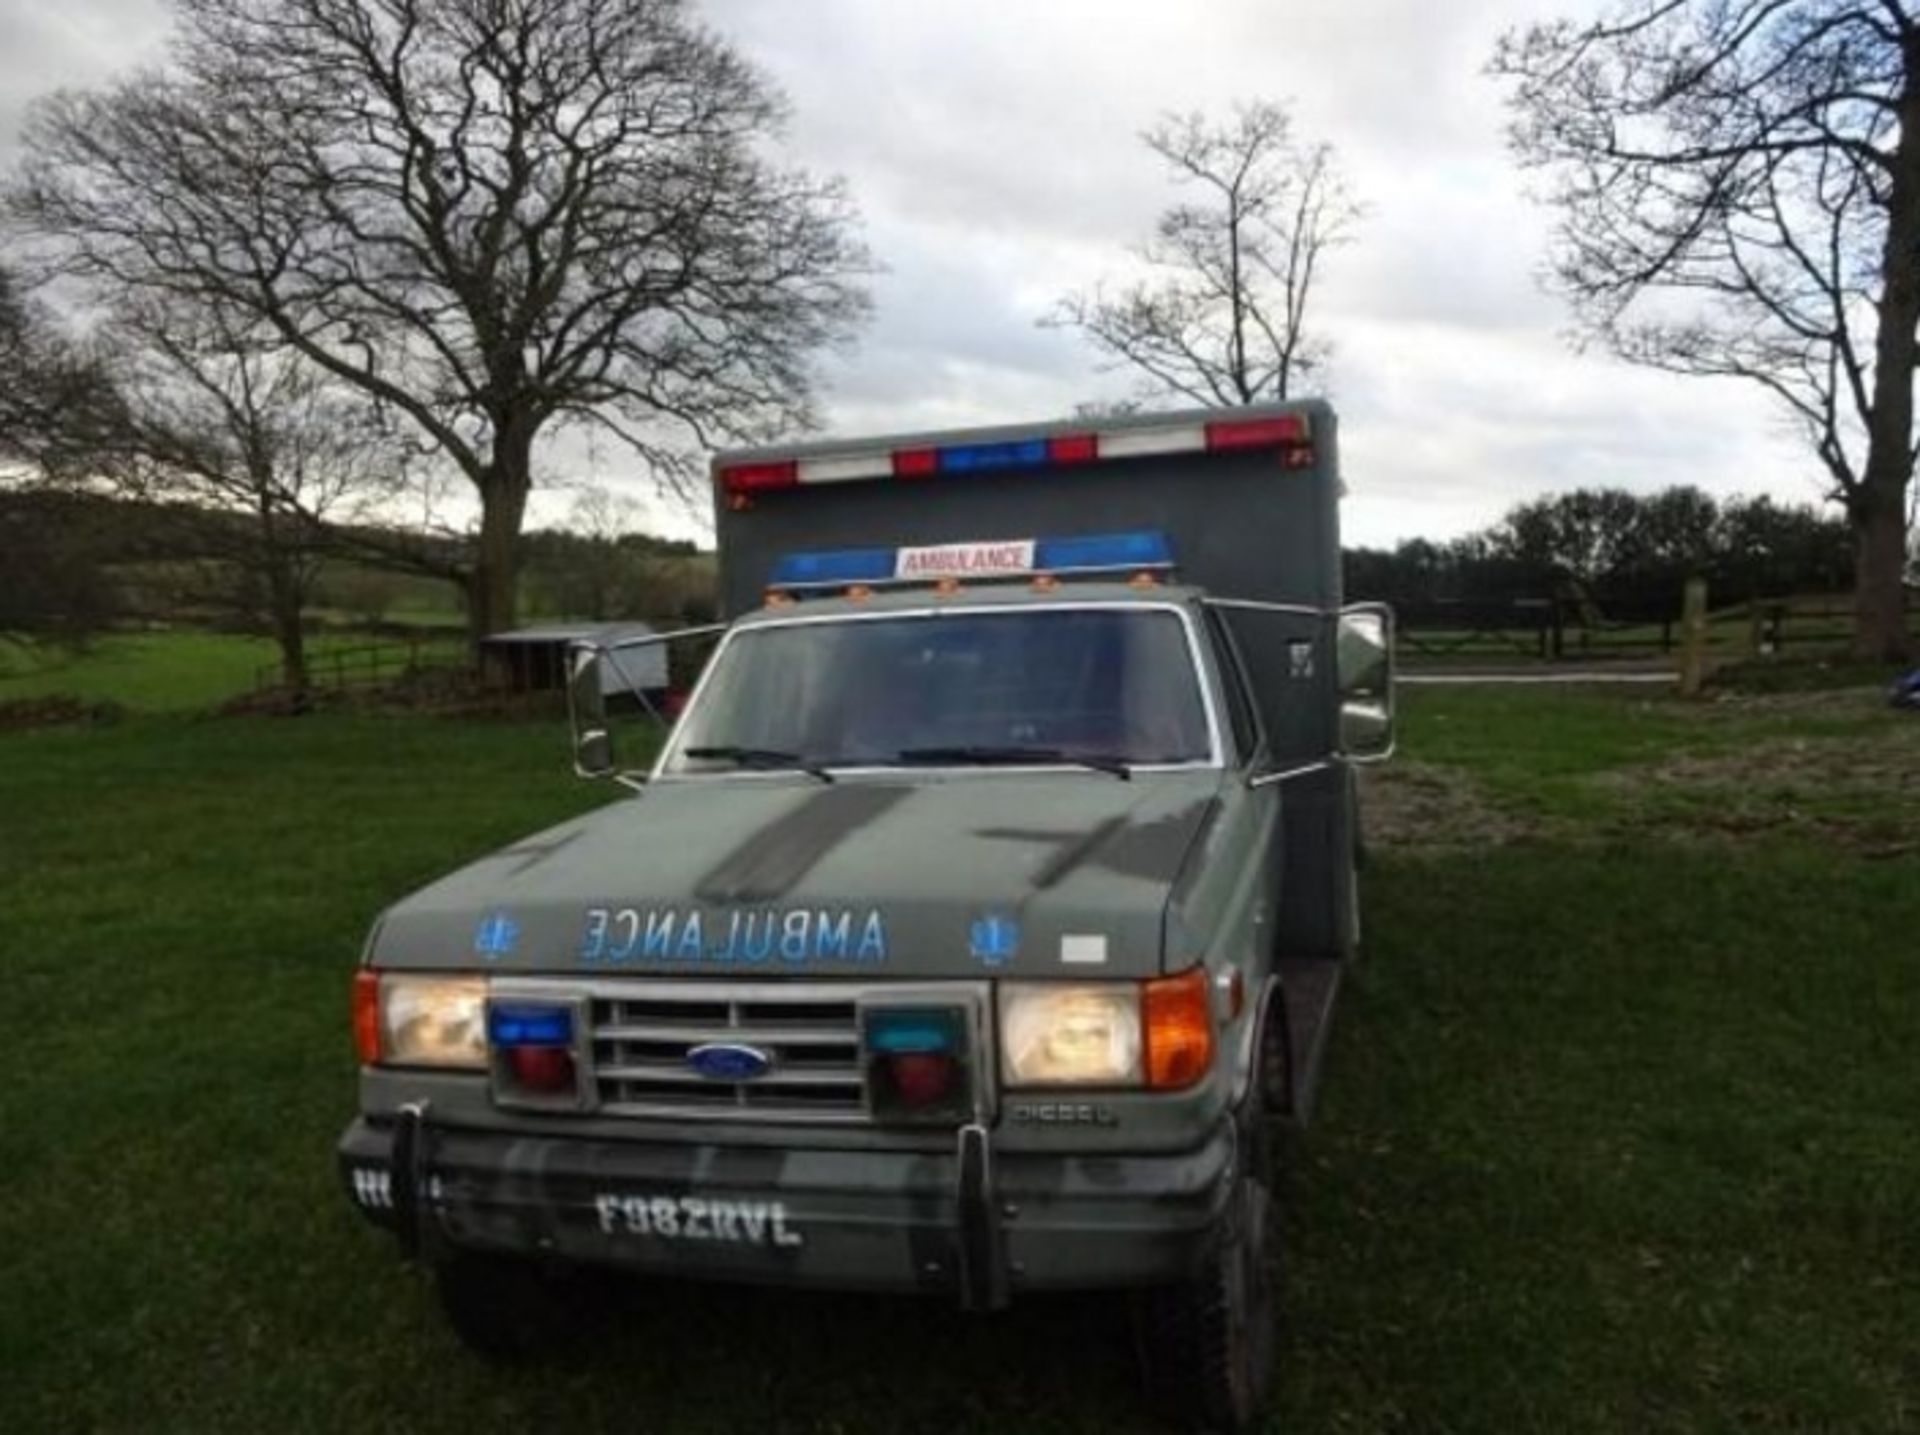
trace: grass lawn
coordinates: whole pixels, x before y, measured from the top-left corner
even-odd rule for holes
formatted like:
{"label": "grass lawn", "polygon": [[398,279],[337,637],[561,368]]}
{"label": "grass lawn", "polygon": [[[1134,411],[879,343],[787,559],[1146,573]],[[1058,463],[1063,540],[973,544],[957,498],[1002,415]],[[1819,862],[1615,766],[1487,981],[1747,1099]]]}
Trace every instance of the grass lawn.
{"label": "grass lawn", "polygon": [[[1410,694],[1403,761],[1369,793],[1368,956],[1340,1018],[1317,1124],[1294,1144],[1286,1189],[1289,1248],[1278,1429],[1514,1431],[1912,1428],[1920,1422],[1920,941],[1920,721],[1879,710],[1870,696],[1777,694],[1694,707],[1646,693],[1445,689]],[[0,737],[0,1039],[8,1053],[0,1128],[0,1430],[987,1430],[1142,1430],[1112,1302],[1044,1301],[983,1321],[931,1304],[659,1285],[639,1291],[625,1320],[549,1366],[506,1373],[476,1365],[441,1327],[424,1281],[350,1211],[335,1182],[331,1144],[354,1108],[347,980],[368,921],[385,901],[465,858],[607,797],[567,776],[558,727],[329,716],[304,719],[155,720]]]}
{"label": "grass lawn", "polygon": [[[77,653],[31,650],[0,636],[0,703],[59,694],[90,701],[110,700],[141,713],[180,713],[209,709],[255,688],[258,672],[279,662],[278,647],[266,638],[193,629],[103,635]],[[309,638],[308,659],[317,680],[325,681],[330,657],[338,651],[364,660],[364,651],[373,640],[359,635]],[[423,648],[429,654],[461,651],[458,636]]]}

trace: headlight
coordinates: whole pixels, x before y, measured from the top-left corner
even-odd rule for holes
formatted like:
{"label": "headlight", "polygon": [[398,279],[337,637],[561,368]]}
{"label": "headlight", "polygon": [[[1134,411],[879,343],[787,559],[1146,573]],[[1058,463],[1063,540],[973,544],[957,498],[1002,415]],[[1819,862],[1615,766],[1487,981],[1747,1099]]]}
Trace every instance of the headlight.
{"label": "headlight", "polygon": [[485,1015],[486,984],[484,978],[382,973],[378,975],[378,1004],[379,1062],[393,1065],[483,1069],[487,1062]]}
{"label": "headlight", "polygon": [[1003,1078],[1010,1086],[1078,1085],[1139,1085],[1142,1073],[1140,988],[1132,983],[1070,985],[1047,983],[1003,983],[998,991]]}

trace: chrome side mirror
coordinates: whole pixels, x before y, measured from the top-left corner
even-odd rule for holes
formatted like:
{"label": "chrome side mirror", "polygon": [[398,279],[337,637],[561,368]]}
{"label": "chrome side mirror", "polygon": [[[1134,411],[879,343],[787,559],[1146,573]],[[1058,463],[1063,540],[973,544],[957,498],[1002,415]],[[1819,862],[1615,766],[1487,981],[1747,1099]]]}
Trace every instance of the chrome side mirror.
{"label": "chrome side mirror", "polygon": [[1336,644],[1336,665],[1341,703],[1338,740],[1340,756],[1355,763],[1378,762],[1390,757],[1395,747],[1395,715],[1392,610],[1382,604],[1360,604],[1343,609],[1338,617]]}
{"label": "chrome side mirror", "polygon": [[604,652],[596,647],[580,643],[571,650],[569,660],[568,692],[575,772],[582,777],[606,777],[616,772],[613,737],[608,718],[603,676]]}

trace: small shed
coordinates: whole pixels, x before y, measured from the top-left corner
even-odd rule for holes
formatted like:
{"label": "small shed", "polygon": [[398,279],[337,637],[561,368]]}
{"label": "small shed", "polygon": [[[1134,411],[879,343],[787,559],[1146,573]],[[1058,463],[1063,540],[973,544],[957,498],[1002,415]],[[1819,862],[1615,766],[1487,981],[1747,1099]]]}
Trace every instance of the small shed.
{"label": "small shed", "polygon": [[[568,653],[575,642],[590,641],[609,647],[622,641],[656,635],[656,630],[646,623],[631,621],[611,623],[556,623],[506,631],[487,636],[480,644],[487,674],[514,692],[555,691],[565,689]],[[617,661],[602,664],[602,690],[608,697],[631,693],[656,703],[669,686],[667,644],[655,644],[619,652]]]}

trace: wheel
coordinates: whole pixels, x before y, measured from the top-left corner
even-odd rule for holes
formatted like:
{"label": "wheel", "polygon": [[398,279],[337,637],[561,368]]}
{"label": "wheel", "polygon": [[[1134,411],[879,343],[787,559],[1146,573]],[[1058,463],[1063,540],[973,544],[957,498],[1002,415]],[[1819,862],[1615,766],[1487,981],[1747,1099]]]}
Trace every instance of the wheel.
{"label": "wheel", "polygon": [[1149,1393],[1173,1423],[1208,1431],[1241,1432],[1255,1425],[1271,1391],[1276,1344],[1277,1298],[1276,1260],[1277,1232],[1271,1185],[1271,1137],[1256,1101],[1250,1101],[1242,1125],[1242,1159],[1221,1238],[1201,1270],[1181,1284],[1142,1293],[1138,1349]]}
{"label": "wheel", "polygon": [[460,1252],[435,1263],[433,1275],[439,1302],[454,1333],[471,1351],[492,1362],[511,1363],[529,1360],[566,1343],[579,1329],[585,1308],[578,1283],[569,1273],[524,1259],[506,1255]]}

